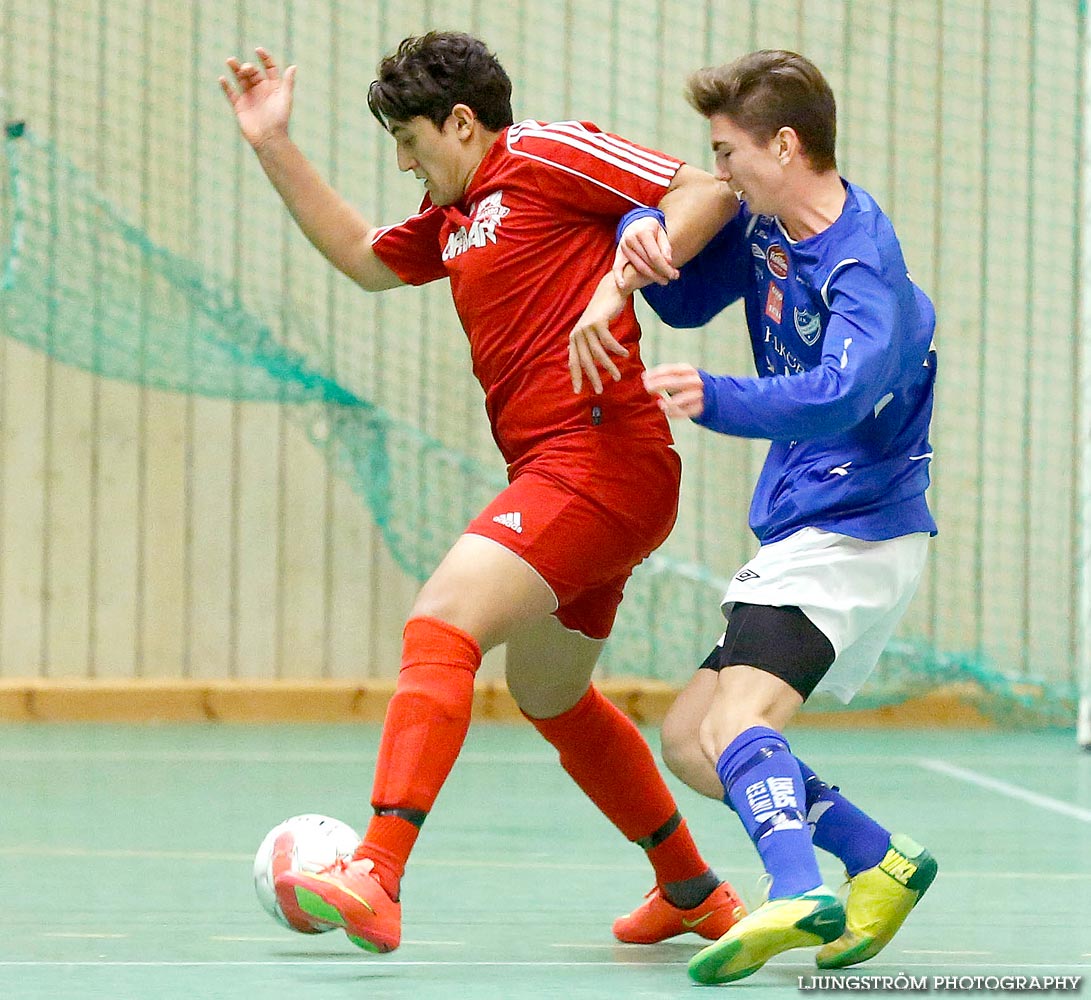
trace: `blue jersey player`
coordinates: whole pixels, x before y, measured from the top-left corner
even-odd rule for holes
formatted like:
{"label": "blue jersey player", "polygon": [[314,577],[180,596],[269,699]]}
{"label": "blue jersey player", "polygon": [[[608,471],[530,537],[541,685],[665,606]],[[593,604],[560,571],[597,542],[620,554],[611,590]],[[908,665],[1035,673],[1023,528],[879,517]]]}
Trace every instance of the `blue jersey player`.
{"label": "blue jersey player", "polygon": [[[688,418],[717,432],[772,442],[753,497],[749,519],[761,548],[734,577],[722,602],[727,630],[669,712],[663,727],[663,756],[673,771],[696,790],[728,803],[747,828],[770,878],[768,901],[692,959],[689,972],[700,983],[730,982],[750,975],[779,951],[815,945],[820,968],[839,968],[870,959],[886,945],[934,878],[937,864],[922,846],[877,824],[793,755],[781,731],[814,690],[829,690],[847,703],[870,673],[917,587],[935,525],[925,499],[931,454],[928,437],[936,365],[933,305],[911,281],[891,222],[867,192],[839,177],[834,156],[835,101],[828,85],[813,63],[793,53],[766,50],[691,76],[687,97],[709,123],[718,174],[738,195],[738,211],[699,254],[677,272],[670,263],[671,247],[655,210],[636,209],[623,219],[617,278],[630,288],[649,280],[644,297],[669,325],[700,326],[729,304],[742,298],[758,377],[716,376],[686,364],[664,364],[645,372],[644,383],[670,418]],[[614,349],[606,324],[623,292],[604,281],[572,337],[574,370]],[[816,845],[843,860],[850,881],[845,904],[823,883],[814,854]]]}

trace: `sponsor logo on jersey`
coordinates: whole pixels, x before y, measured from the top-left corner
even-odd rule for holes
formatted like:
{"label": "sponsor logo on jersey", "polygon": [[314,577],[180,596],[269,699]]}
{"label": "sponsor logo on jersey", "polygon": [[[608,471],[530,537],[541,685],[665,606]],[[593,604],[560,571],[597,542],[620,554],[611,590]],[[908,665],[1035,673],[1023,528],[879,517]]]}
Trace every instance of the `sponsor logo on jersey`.
{"label": "sponsor logo on jersey", "polygon": [[820,318],[819,313],[793,307],[793,316],[795,328],[801,340],[808,346],[814,345],[821,334]]}
{"label": "sponsor logo on jersey", "polygon": [[[806,370],[804,365],[773,331],[771,327],[766,326],[764,343],[768,345],[772,352],[784,362],[784,375],[797,374]],[[767,362],[771,360],[768,352],[766,358]]]}
{"label": "sponsor logo on jersey", "polygon": [[752,256],[763,261],[765,260],[765,250],[757,243],[751,243],[751,250]]}
{"label": "sponsor logo on jersey", "polygon": [[765,306],[765,315],[772,319],[775,323],[780,324],[782,317],[784,294],[783,290],[773,282],[771,280],[768,284],[767,296]]}
{"label": "sponsor logo on jersey", "polygon": [[786,278],[788,274],[788,260],[786,252],[779,243],[773,243],[769,247],[766,253],[766,258],[770,272],[776,277],[780,279]]}
{"label": "sponsor logo on jersey", "polygon": [[510,512],[497,515],[492,518],[493,521],[514,531],[521,534],[523,530],[520,512]]}
{"label": "sponsor logo on jersey", "polygon": [[464,225],[450,234],[442,255],[444,261],[450,260],[472,249],[482,247],[497,242],[497,232],[504,217],[508,215],[510,210],[502,204],[502,190],[488,195],[471,210],[473,220],[468,230]]}

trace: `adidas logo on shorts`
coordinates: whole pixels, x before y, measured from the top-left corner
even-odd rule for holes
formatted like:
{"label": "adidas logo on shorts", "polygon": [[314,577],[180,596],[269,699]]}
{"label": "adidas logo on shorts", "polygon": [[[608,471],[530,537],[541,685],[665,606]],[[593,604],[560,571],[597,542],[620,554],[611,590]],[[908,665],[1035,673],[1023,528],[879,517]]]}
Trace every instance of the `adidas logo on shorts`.
{"label": "adidas logo on shorts", "polygon": [[517,512],[512,512],[497,515],[492,518],[494,522],[502,525],[518,533],[522,533],[521,513]]}

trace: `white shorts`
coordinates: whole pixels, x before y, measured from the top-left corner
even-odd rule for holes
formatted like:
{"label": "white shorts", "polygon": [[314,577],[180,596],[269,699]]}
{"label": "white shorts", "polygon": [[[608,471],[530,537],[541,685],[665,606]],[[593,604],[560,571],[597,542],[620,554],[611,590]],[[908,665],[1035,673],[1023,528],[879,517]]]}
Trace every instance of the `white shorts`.
{"label": "white shorts", "polygon": [[866,541],[806,526],[785,539],[762,546],[732,579],[721,603],[726,618],[735,602],[781,607],[797,605],[833,645],[835,660],[814,691],[831,693],[847,704],[870,675],[915,592],[923,572],[928,549],[929,534],[916,533],[882,541]]}

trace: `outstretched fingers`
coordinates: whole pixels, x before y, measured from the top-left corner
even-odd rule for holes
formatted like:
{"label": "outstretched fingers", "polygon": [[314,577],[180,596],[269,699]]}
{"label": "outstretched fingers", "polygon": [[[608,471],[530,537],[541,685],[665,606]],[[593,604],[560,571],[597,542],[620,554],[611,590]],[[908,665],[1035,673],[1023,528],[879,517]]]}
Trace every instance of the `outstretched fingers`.
{"label": "outstretched fingers", "polygon": [[220,77],[221,85],[230,98],[233,92],[232,84],[236,85],[240,95],[245,93],[266,79],[275,80],[279,77],[277,66],[268,51],[260,47],[255,50],[261,68],[251,62],[240,63],[237,57],[231,56],[225,62],[231,74],[231,79]]}
{"label": "outstretched fingers", "polygon": [[218,79],[222,90],[233,108],[240,97],[225,77],[221,75]]}
{"label": "outstretched fingers", "polygon": [[267,78],[271,80],[275,80],[279,78],[279,70],[269,51],[260,46],[255,48],[255,52],[264,69]]}

